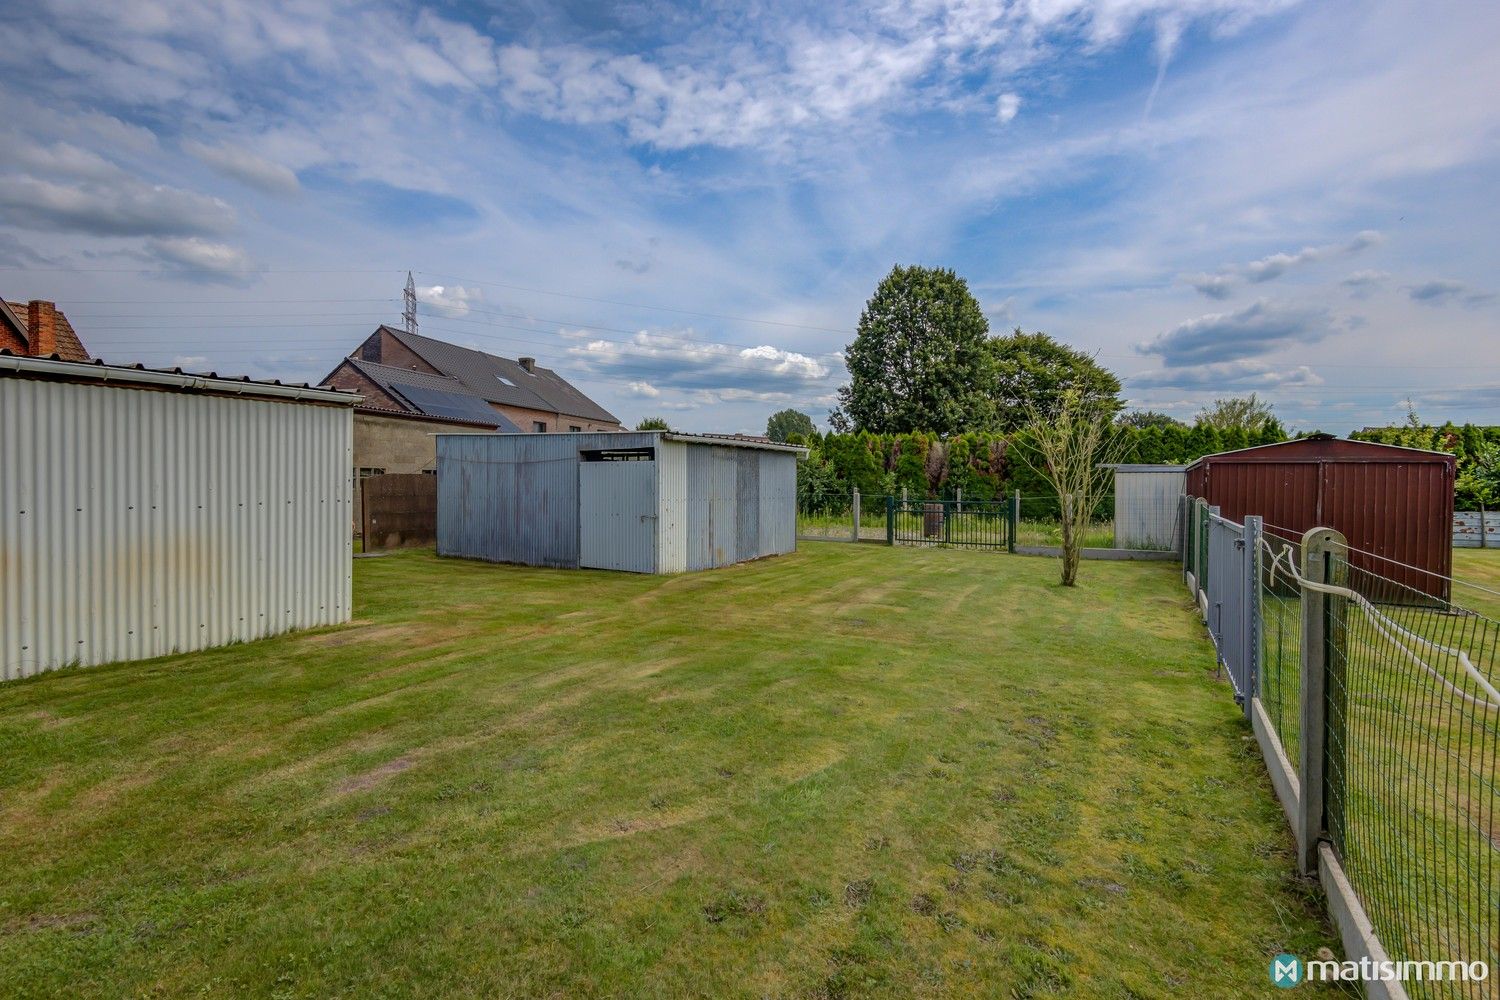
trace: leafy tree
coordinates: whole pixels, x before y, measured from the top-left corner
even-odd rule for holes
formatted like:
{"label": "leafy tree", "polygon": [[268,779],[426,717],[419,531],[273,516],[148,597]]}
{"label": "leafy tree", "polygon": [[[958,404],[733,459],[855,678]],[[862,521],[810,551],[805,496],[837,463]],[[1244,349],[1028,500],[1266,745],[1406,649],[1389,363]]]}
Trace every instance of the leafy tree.
{"label": "leafy tree", "polygon": [[1018,326],[1011,335],[991,340],[990,345],[996,368],[996,394],[998,423],[1001,429],[1011,431],[1024,426],[1035,411],[1045,413],[1058,409],[1065,394],[1072,391],[1078,395],[1080,405],[1097,410],[1112,418],[1122,405],[1119,396],[1121,385],[1117,377],[1089,355],[1068,346],[1041,332],[1026,334]]}
{"label": "leafy tree", "polygon": [[774,414],[768,419],[766,434],[773,442],[788,442],[793,434],[800,435],[802,440],[809,440],[816,432],[816,428],[811,418],[807,414],[791,409],[784,409]]}
{"label": "leafy tree", "polygon": [[1197,422],[1222,431],[1240,429],[1249,432],[1258,432],[1275,419],[1272,405],[1253,393],[1246,397],[1215,399],[1212,405],[1203,409],[1197,416]]}
{"label": "leafy tree", "polygon": [[852,428],[879,433],[931,432],[943,436],[991,426],[994,415],[994,364],[988,345],[988,322],[966,283],[950,269],[897,266],[882,280],[861,315],[855,340],[845,348],[845,361],[852,380],[839,390],[840,407],[829,420],[836,431]]}
{"label": "leafy tree", "polygon": [[1152,410],[1135,410],[1122,414],[1116,419],[1119,426],[1143,430],[1148,429],[1186,428],[1187,424],[1165,413]]}
{"label": "leafy tree", "polygon": [[637,425],[635,431],[671,431],[671,427],[664,418],[658,417],[648,417],[641,420]]}

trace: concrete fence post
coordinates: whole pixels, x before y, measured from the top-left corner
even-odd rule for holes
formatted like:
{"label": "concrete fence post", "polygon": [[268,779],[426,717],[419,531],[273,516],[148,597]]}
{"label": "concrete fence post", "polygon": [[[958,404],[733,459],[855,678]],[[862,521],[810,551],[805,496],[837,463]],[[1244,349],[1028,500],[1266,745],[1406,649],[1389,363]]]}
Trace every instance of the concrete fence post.
{"label": "concrete fence post", "polygon": [[[1299,872],[1312,877],[1318,874],[1318,844],[1327,832],[1326,814],[1329,740],[1328,723],[1330,659],[1335,635],[1330,626],[1333,608],[1331,596],[1304,586],[1301,591],[1300,749],[1298,767],[1299,792],[1297,820],[1295,824]],[[1335,583],[1342,576],[1335,564],[1348,552],[1344,536],[1333,529],[1315,528],[1304,533],[1302,540],[1302,576],[1311,583]]]}
{"label": "concrete fence post", "polygon": [[861,514],[861,495],[857,486],[852,489],[852,518],[851,541],[858,542],[860,538]]}

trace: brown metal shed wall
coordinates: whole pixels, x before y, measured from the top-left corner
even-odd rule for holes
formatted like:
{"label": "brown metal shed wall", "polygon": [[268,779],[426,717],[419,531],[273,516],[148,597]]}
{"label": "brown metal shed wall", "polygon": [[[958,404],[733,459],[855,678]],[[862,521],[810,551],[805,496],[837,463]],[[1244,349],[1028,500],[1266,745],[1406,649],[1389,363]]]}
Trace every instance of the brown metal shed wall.
{"label": "brown metal shed wall", "polygon": [[[1453,499],[1452,479],[1443,463],[1332,462],[1323,464],[1323,522],[1342,531],[1352,549],[1351,564],[1427,594],[1448,598],[1447,579],[1452,570],[1451,528]],[[1363,552],[1386,558],[1370,558]]]}
{"label": "brown metal shed wall", "polygon": [[1187,471],[1187,492],[1220,507],[1222,516],[1241,522],[1246,515],[1260,515],[1274,534],[1298,534],[1314,527],[1331,527],[1344,534],[1352,550],[1351,564],[1446,600],[1452,567],[1451,534],[1455,461],[1451,456],[1423,453],[1360,442],[1311,439],[1237,453],[1206,456]]}

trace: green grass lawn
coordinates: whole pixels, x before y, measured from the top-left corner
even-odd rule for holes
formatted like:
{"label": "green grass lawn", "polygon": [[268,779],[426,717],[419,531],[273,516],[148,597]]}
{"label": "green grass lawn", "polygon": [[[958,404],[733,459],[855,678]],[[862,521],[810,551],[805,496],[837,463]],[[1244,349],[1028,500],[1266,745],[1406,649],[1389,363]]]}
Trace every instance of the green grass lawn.
{"label": "green grass lawn", "polygon": [[1452,601],[1461,606],[1500,622],[1500,548],[1454,548],[1453,553],[1453,577],[1461,582],[1452,589]]}
{"label": "green grass lawn", "polygon": [[1270,955],[1333,945],[1315,894],[1295,879],[1285,820],[1172,564],[1086,563],[1078,590],[1056,588],[1056,561],[959,551],[827,544],[778,559],[672,578],[447,562],[415,551],[355,561],[357,620],[350,626],[154,661],[58,673],[0,687],[0,962],[8,995],[969,997],[1240,997],[1277,995],[1265,972]]}

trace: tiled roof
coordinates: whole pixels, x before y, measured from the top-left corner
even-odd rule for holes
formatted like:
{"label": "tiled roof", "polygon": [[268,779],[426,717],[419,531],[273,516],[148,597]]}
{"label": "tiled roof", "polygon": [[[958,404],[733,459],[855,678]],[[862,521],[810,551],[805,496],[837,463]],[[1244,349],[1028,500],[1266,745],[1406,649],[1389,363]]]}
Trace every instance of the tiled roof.
{"label": "tiled roof", "polygon": [[400,341],[435,369],[461,382],[476,394],[490,402],[558,413],[600,422],[619,423],[618,419],[553,371],[539,366],[528,372],[516,361],[436,340],[387,326],[382,329]]}
{"label": "tiled roof", "polygon": [[[62,311],[54,309],[56,349],[54,353],[62,360],[88,362],[91,357]],[[7,301],[24,331],[28,323],[28,303],[24,302]]]}
{"label": "tiled roof", "polygon": [[[351,357],[345,362],[389,394],[400,404],[414,414],[420,414],[440,419],[460,419],[467,424],[481,421],[453,417],[453,413],[465,410],[473,414],[484,412],[483,424],[508,432],[519,432],[519,428],[502,414],[488,407],[488,401],[455,378],[371,362]],[[432,393],[473,400],[479,409],[459,406],[447,414],[434,412],[430,402],[435,398]],[[425,391],[421,399],[410,399],[402,390],[404,386]]]}

